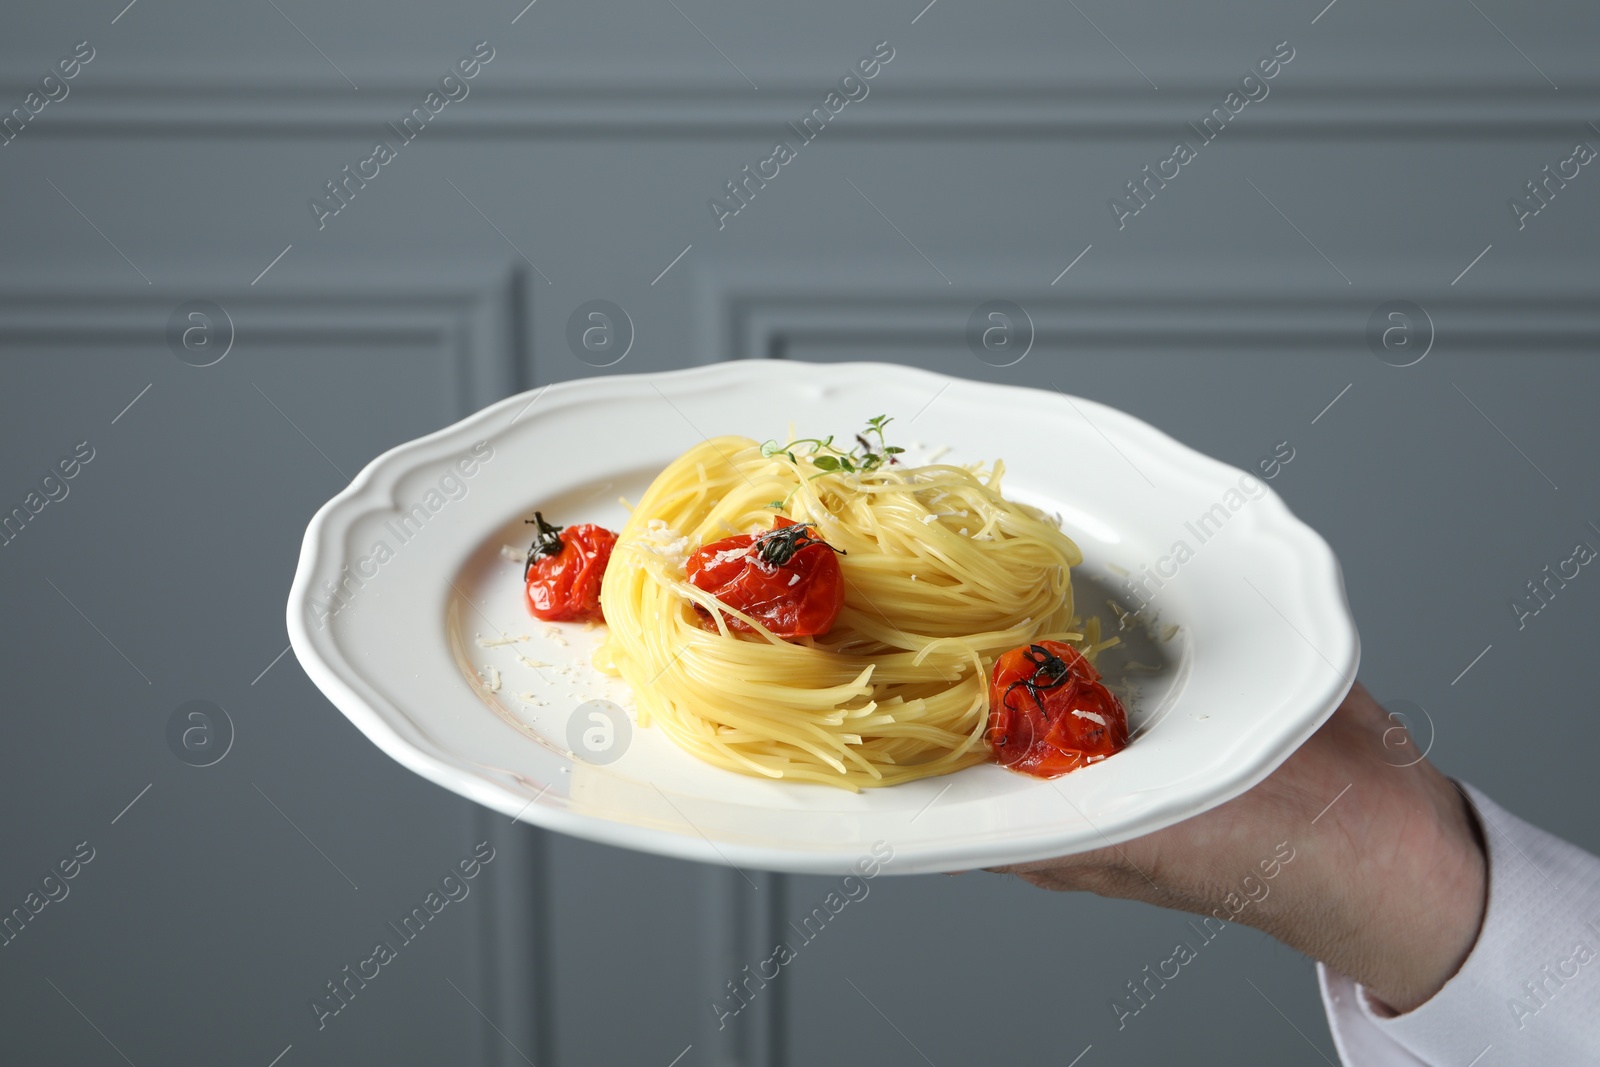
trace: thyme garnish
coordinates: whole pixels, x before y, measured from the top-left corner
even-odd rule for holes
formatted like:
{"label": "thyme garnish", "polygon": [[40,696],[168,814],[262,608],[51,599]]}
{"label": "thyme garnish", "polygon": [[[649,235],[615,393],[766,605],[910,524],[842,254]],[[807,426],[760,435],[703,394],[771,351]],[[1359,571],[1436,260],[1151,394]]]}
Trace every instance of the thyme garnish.
{"label": "thyme garnish", "polygon": [[[869,419],[863,432],[854,435],[857,444],[846,450],[835,444],[833,434],[823,438],[800,438],[781,445],[777,440],[768,440],[761,445],[762,457],[784,456],[797,465],[801,462],[795,451],[809,445],[804,453],[819,472],[805,480],[810,480],[834,473],[867,473],[884,465],[898,463],[896,456],[905,451],[903,447],[887,445],[883,430],[894,419],[884,414]],[[787,501],[772,501],[765,506],[781,510]],[[869,435],[876,437],[876,443],[869,439]]]}

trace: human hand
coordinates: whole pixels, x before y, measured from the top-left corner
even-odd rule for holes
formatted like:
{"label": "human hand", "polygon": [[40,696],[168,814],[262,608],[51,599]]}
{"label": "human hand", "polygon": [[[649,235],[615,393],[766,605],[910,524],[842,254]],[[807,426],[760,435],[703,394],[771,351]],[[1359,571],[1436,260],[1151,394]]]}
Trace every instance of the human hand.
{"label": "human hand", "polygon": [[1487,875],[1480,830],[1462,791],[1424,759],[1403,768],[1390,763],[1396,723],[1358,682],[1327,722],[1267,779],[1232,801],[1174,826],[1123,844],[1074,856],[996,868],[1042,888],[1132,899],[1251,925],[1354,979],[1397,1013],[1412,1010],[1431,998],[1460,967],[1475,943],[1486,905]]}

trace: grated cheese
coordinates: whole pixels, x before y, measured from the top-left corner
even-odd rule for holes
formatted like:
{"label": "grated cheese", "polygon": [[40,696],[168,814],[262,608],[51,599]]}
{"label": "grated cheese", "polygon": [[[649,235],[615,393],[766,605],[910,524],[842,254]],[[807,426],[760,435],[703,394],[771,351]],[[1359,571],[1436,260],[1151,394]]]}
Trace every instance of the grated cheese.
{"label": "grated cheese", "polygon": [[692,548],[688,537],[669,527],[665,521],[660,519],[650,519],[644,536],[638,543],[639,547],[664,560],[676,569],[681,569],[685,567]]}
{"label": "grated cheese", "polygon": [[480,648],[486,648],[506,646],[530,640],[532,635],[521,635],[513,637],[505,637],[498,639],[486,639],[480,633],[476,637],[476,642]]}

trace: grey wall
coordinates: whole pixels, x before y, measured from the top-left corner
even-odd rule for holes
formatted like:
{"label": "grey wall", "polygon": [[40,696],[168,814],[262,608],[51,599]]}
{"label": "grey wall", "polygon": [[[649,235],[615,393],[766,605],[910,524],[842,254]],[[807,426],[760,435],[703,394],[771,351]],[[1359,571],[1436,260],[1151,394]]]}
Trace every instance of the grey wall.
{"label": "grey wall", "polygon": [[[990,875],[881,880],[725,1031],[706,1004],[827,891],[826,879],[739,876],[552,837],[487,814],[403,771],[357,734],[285,656],[282,606],[306,519],[374,454],[514,390],[565,378],[742,358],[898,360],[971,377],[1059,387],[1132,410],[1200,449],[1247,467],[1287,440],[1296,457],[1272,483],[1340,551],[1375,693],[1426,708],[1436,761],[1524,815],[1594,850],[1593,579],[1586,572],[1521,629],[1509,601],[1599,525],[1595,269],[1600,173],[1586,165],[1522,229],[1506,201],[1583,141],[1600,148],[1595,9],[1578,3],[1218,4],[713,3],[242,3],[75,1],[8,10],[0,21],[0,109],[22,106],[30,86],[83,39],[96,55],[0,152],[1,508],[11,509],[80,441],[95,455],[0,553],[7,693],[0,798],[0,908],[11,910],[81,841],[95,857],[0,953],[0,1043],[8,1062],[643,1064],[731,1064],[1042,1062],[1123,1063],[1307,1063],[1332,1054],[1307,961],[1236,926],[1120,1032],[1108,1002],[1184,933],[1183,918],[1137,905],[1047,895]],[[498,851],[472,887],[321,1031],[307,1002],[482,840]],[[871,86],[720,230],[706,204],[883,39],[896,53]],[[322,230],[307,204],[482,39],[495,59]],[[1106,202],[1222,100],[1251,64],[1287,39],[1296,57],[1120,231]],[[622,364],[595,372],[565,342],[568,315],[595,297],[626,307],[638,339]],[[1035,347],[1016,367],[986,366],[962,342],[968,314],[991,298],[1027,309]],[[1426,308],[1432,351],[1406,369],[1376,359],[1364,336],[1373,309],[1400,299]],[[165,338],[170,314],[192,299],[226,308],[235,343],[213,367],[183,363]],[[187,766],[166,741],[173,710],[196,698],[225,708],[235,739],[215,765]]]}

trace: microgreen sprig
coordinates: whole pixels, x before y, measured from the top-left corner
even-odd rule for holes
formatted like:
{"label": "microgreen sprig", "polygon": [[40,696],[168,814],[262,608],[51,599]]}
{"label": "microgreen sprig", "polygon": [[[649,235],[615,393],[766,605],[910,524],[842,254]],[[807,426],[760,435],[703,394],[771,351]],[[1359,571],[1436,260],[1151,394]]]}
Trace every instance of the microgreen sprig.
{"label": "microgreen sprig", "polygon": [[[835,473],[866,473],[888,464],[898,463],[896,456],[905,451],[902,447],[887,445],[883,431],[893,419],[885,414],[869,418],[863,431],[854,435],[857,444],[846,450],[835,444],[833,434],[823,438],[801,438],[782,444],[775,440],[769,440],[760,445],[763,457],[784,456],[797,465],[801,462],[795,451],[800,448],[819,472],[805,480],[811,480]],[[773,501],[766,506],[781,509],[786,501]],[[867,435],[877,438],[875,444]]]}
{"label": "microgreen sprig", "polygon": [[[884,464],[897,462],[893,457],[905,451],[902,447],[887,445],[882,431],[893,419],[883,414],[869,419],[864,431],[855,435],[856,445],[846,451],[835,444],[833,435],[823,438],[801,438],[782,444],[774,440],[765,441],[761,447],[762,456],[767,457],[781,454],[787,456],[791,462],[799,463],[795,449],[810,445],[806,453],[812,460],[814,466],[825,472],[868,472]],[[864,435],[871,434],[877,438],[876,445]]]}

